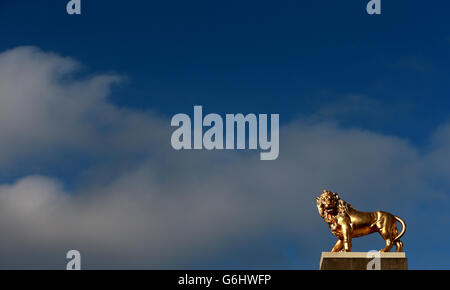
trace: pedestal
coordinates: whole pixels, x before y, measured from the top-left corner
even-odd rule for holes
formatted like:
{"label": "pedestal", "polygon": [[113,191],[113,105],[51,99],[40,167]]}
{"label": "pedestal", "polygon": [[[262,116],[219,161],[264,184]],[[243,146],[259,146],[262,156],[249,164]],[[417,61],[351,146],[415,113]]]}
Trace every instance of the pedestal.
{"label": "pedestal", "polygon": [[379,260],[373,260],[377,258],[374,254],[368,256],[369,253],[365,252],[322,252],[320,263],[320,270],[368,270],[368,265],[370,269],[391,270],[408,270],[408,264],[406,256],[404,252],[397,252],[375,253],[379,255]]}

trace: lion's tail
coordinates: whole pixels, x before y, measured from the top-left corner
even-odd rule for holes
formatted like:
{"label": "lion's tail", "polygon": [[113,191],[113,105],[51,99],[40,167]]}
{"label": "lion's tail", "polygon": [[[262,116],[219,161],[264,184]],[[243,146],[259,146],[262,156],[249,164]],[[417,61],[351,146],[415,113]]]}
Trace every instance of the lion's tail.
{"label": "lion's tail", "polygon": [[404,221],[399,217],[398,216],[394,216],[395,219],[402,224],[402,230],[400,234],[394,239],[395,240],[393,241],[398,240],[405,234],[406,230],[406,225]]}

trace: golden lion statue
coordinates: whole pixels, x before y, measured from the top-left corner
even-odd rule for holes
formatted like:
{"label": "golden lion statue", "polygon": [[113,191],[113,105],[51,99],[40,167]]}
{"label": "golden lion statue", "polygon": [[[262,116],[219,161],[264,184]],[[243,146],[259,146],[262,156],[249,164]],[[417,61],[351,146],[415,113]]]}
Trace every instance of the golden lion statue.
{"label": "golden lion statue", "polygon": [[[341,251],[350,252],[352,248],[352,238],[364,236],[378,231],[387,244],[380,252],[389,252],[395,244],[397,252],[403,252],[403,243],[399,240],[404,234],[406,230],[406,223],[400,218],[387,212],[380,211],[370,212],[362,212],[354,209],[352,205],[341,199],[338,194],[327,190],[323,190],[322,194],[316,198],[318,211],[320,215],[329,226],[332,232],[338,239],[331,252],[337,252]],[[396,220],[402,224],[402,231],[398,235]]]}

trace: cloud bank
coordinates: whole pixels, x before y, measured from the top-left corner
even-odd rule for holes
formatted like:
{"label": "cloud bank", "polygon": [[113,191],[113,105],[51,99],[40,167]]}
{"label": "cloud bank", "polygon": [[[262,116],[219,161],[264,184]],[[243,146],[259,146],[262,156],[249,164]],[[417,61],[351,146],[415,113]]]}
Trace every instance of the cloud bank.
{"label": "cloud bank", "polygon": [[[121,81],[121,76],[104,74],[82,76],[82,67],[76,60],[43,51],[34,47],[20,47],[0,53],[0,169],[4,182],[0,186],[0,268],[48,268],[65,269],[65,252],[71,249],[80,250],[84,268],[170,268],[195,267],[200,256],[209,261],[210,267],[220,267],[220,259],[235,244],[252,246],[259,239],[283,232],[289,233],[305,252],[319,252],[332,246],[333,239],[316,212],[314,198],[325,187],[342,193],[343,197],[362,210],[382,209],[392,211],[401,216],[416,229],[431,221],[421,216],[432,213],[428,218],[445,226],[446,215],[438,215],[423,203],[438,204],[442,214],[448,206],[450,125],[444,124],[434,132],[425,151],[401,138],[355,128],[342,128],[337,121],[312,118],[283,125],[280,129],[280,157],[275,161],[261,162],[256,154],[242,152],[174,151],[170,145],[170,119],[152,112],[140,112],[115,106],[108,98],[112,86]],[[268,247],[256,254],[266,266],[283,267],[270,259],[279,254],[276,247]],[[48,170],[74,173],[71,177],[47,174]],[[242,267],[258,267],[242,260]],[[5,178],[11,171],[16,173],[17,178]],[[381,238],[375,244],[383,247]],[[411,232],[410,239],[417,237]]]}

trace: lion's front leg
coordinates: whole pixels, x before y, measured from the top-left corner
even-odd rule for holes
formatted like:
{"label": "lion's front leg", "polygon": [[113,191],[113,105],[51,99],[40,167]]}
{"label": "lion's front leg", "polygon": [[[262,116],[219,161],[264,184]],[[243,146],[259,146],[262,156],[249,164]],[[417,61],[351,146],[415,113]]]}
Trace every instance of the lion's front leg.
{"label": "lion's front leg", "polygon": [[351,252],[352,247],[352,243],[351,228],[349,224],[346,224],[342,226],[342,233],[343,237],[344,251],[347,252]]}
{"label": "lion's front leg", "polygon": [[331,252],[337,252],[341,251],[344,246],[344,244],[343,240],[339,239],[338,239],[336,243],[332,249]]}

